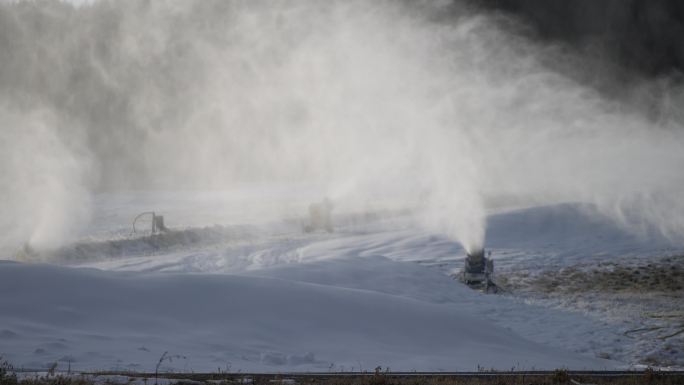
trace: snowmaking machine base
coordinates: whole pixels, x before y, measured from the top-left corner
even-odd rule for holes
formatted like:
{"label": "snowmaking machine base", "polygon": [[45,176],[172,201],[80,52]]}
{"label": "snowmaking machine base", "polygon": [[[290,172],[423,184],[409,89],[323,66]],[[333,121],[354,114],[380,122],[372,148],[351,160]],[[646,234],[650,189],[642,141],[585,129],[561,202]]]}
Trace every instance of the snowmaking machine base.
{"label": "snowmaking machine base", "polygon": [[498,287],[493,280],[494,266],[493,259],[485,257],[485,250],[483,249],[478,250],[478,251],[467,253],[463,270],[459,278],[465,284],[474,289],[480,289],[487,293],[494,293],[498,292]]}

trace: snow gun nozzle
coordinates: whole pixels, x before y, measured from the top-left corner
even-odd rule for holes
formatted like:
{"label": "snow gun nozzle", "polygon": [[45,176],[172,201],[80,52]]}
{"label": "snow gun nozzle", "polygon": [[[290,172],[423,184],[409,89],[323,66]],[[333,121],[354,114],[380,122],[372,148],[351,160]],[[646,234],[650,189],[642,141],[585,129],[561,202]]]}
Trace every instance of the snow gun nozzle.
{"label": "snow gun nozzle", "polygon": [[485,257],[485,252],[484,248],[479,248],[472,251],[468,251],[467,254],[467,258],[470,259],[481,259]]}

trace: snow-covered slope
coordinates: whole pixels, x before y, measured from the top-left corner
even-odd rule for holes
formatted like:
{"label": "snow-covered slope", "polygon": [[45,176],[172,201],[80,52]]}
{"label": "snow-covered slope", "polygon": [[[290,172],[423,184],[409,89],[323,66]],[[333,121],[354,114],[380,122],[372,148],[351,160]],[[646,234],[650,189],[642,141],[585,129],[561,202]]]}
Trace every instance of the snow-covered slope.
{"label": "snow-covered slope", "polygon": [[678,252],[683,249],[681,243],[665,238],[653,229],[640,229],[644,231],[634,231],[618,224],[597,210],[594,206],[585,204],[561,204],[549,206],[542,206],[508,211],[491,215],[488,219],[487,246],[496,252],[496,258],[503,264],[512,263],[518,268],[529,269],[539,265],[563,267],[580,262],[613,260],[623,258],[644,258]]}
{"label": "snow-covered slope", "polygon": [[[608,351],[613,358],[629,343],[621,334],[623,327],[589,315],[532,304],[514,296],[493,296],[470,290],[448,276],[461,267],[464,252],[459,244],[443,236],[422,230],[404,216],[354,216],[355,220],[339,220],[335,234],[303,234],[297,220],[244,225],[237,223],[203,229],[192,227],[198,219],[190,217],[181,232],[158,238],[125,236],[124,218],[111,219],[119,206],[131,203],[119,196],[102,207],[92,235],[84,241],[47,255],[64,266],[2,262],[0,271],[0,354],[19,367],[41,368],[54,362],[77,369],[153,369],[163,352],[169,352],[162,369],[208,371],[219,369],[236,371],[367,370],[380,366],[398,370],[475,370],[479,368],[614,368],[628,365],[596,358]],[[664,240],[646,240],[628,233],[580,205],[561,205],[501,212],[490,216],[487,244],[494,252],[498,270],[558,268],[581,261],[621,257],[626,254],[649,255],[679,250]],[[168,204],[164,213],[178,224],[185,224],[183,213],[191,210],[181,204]]]}
{"label": "snow-covered slope", "polygon": [[[14,295],[3,295],[1,302],[2,348],[8,359],[23,367],[41,367],[49,361],[71,361],[72,368],[104,368],[151,369],[164,351],[185,357],[163,365],[179,369],[211,371],[228,363],[233,369],[279,371],[290,370],[367,369],[380,365],[397,370],[472,370],[478,366],[504,368],[552,368],[564,366],[579,368],[606,368],[615,366],[613,362],[597,360],[537,344],[474,316],[471,310],[449,303],[439,304],[371,291],[308,283],[285,279],[229,275],[116,273],[42,265],[27,265],[7,262],[0,264],[0,291]],[[353,273],[348,267],[344,272]]]}

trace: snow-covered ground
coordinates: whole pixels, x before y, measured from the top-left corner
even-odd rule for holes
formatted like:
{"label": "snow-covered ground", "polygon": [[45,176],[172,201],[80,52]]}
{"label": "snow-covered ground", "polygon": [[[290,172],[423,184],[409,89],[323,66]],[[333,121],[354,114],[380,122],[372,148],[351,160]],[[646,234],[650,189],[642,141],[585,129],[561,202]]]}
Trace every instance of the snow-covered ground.
{"label": "snow-covered ground", "polygon": [[[256,207],[270,199],[268,194],[245,191],[239,194],[174,194],[136,193],[103,195],[97,198],[94,220],[80,241],[38,257],[52,262],[47,264],[7,261],[0,264],[0,354],[18,367],[41,369],[56,361],[60,368],[88,369],[153,370],[163,353],[168,352],[161,365],[162,370],[211,371],[327,371],[372,370],[378,366],[399,370],[551,369],[560,367],[605,369],[629,367],[639,362],[638,340],[623,333],[641,324],[634,314],[603,308],[599,312],[573,302],[550,301],[524,292],[489,296],[467,288],[449,276],[460,268],[465,253],[456,241],[419,228],[406,212],[385,209],[363,213],[335,210],[336,233],[303,233],[299,215],[306,212],[306,204],[279,205],[278,216],[245,216],[243,200]],[[493,252],[498,273],[533,272],[611,261],[630,261],[684,252],[664,239],[647,239],[629,234],[583,205],[569,204],[502,211],[489,216],[487,245]],[[130,221],[138,212],[151,210],[164,214],[174,232],[160,236],[130,235]],[[262,213],[272,213],[274,205],[262,204]],[[674,363],[682,362],[682,353],[674,353]],[[682,304],[675,296],[668,304]]]}

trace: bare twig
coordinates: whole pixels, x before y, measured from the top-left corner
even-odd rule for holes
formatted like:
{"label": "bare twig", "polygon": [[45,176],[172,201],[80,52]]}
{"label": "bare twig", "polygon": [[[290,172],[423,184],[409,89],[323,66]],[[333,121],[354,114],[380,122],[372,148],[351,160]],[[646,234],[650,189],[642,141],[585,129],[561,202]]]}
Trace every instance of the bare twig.
{"label": "bare twig", "polygon": [[676,311],[675,312],[665,313],[644,313],[644,316],[651,318],[661,319],[666,318],[680,318],[684,319],[684,312]]}
{"label": "bare twig", "polygon": [[684,333],[684,328],[682,328],[677,331],[671,334],[662,336],[658,336],[657,338],[663,340],[676,336],[680,334]]}
{"label": "bare twig", "polygon": [[155,371],[155,385],[158,385],[158,374],[159,368],[162,363],[165,359],[168,353],[168,351],[165,351],[161,356],[156,366]]}
{"label": "bare twig", "polygon": [[659,330],[664,328],[663,326],[659,326],[657,327],[650,327],[640,328],[628,330],[623,333],[625,336],[629,336],[629,334],[640,332],[645,332]]}

